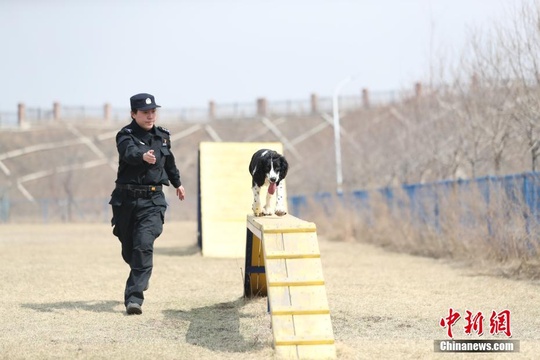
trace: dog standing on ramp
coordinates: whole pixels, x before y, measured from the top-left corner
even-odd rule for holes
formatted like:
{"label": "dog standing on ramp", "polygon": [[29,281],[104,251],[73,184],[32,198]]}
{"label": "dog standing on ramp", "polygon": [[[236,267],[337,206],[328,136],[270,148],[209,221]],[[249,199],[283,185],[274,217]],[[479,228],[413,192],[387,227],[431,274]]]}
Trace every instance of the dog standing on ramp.
{"label": "dog standing on ramp", "polygon": [[[252,177],[252,188],[254,199],[252,207],[255,216],[261,216],[274,214],[281,216],[286,214],[283,192],[284,188],[282,182],[286,177],[288,169],[288,163],[284,156],[270,149],[260,149],[254,153],[249,165],[249,171]],[[268,186],[265,206],[261,209],[260,191],[263,186]],[[275,212],[271,203],[275,193]]]}

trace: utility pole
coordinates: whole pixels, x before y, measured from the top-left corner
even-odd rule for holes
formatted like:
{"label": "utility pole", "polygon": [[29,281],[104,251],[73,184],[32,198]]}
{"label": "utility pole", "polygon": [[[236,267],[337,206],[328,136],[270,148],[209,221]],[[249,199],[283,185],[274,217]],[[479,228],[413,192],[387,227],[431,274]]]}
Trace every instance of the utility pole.
{"label": "utility pole", "polygon": [[335,151],[336,173],[336,191],[338,195],[342,195],[343,191],[343,184],[342,163],[340,133],[339,103],[339,93],[342,88],[348,83],[354,80],[356,77],[350,76],[340,81],[336,86],[333,93],[333,119],[334,139]]}

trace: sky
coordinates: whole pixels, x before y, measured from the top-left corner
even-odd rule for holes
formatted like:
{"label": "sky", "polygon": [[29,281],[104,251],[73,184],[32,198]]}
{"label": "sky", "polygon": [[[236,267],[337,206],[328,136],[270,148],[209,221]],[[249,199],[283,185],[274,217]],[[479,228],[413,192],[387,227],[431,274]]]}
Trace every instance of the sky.
{"label": "sky", "polygon": [[359,94],[363,87],[375,92],[412,88],[415,81],[429,81],[430,68],[441,61],[449,62],[457,58],[473,32],[483,31],[508,18],[509,4],[516,4],[517,0],[208,0],[0,0],[0,32],[2,39],[0,62],[0,111],[15,111],[21,101],[30,107],[51,107],[53,102],[71,106],[102,106],[105,102],[119,108],[129,108],[129,96],[143,91],[155,95],[157,103],[167,108],[206,107],[210,99],[219,104],[254,102],[259,96],[271,101],[308,99],[311,93],[331,97],[338,83],[349,76],[356,77],[341,90],[341,94]]}

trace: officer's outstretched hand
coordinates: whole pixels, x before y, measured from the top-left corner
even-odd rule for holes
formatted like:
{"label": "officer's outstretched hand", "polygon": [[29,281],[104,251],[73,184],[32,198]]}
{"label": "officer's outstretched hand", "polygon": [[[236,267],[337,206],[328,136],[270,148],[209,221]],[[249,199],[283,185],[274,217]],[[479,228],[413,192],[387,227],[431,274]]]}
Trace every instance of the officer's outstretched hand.
{"label": "officer's outstretched hand", "polygon": [[146,162],[150,164],[155,164],[156,162],[156,158],[154,154],[154,150],[149,150],[149,151],[143,154],[143,160]]}
{"label": "officer's outstretched hand", "polygon": [[181,201],[184,200],[185,196],[185,190],[183,186],[182,185],[177,188],[176,189],[176,194]]}

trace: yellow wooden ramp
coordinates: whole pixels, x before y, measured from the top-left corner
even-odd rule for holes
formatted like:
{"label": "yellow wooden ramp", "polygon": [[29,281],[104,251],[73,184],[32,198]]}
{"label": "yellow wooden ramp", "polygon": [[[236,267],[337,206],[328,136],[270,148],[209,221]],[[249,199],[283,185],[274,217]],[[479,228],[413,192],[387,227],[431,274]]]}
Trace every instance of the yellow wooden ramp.
{"label": "yellow wooden ramp", "polygon": [[283,153],[283,147],[281,143],[275,142],[200,142],[199,147],[199,179],[198,226],[198,243],[202,250],[202,255],[212,257],[232,257],[243,258],[245,249],[244,237],[245,231],[245,215],[252,210],[253,196],[251,188],[251,178],[248,167],[253,153],[262,148],[267,148]]}
{"label": "yellow wooden ramp", "polygon": [[323,275],[315,224],[297,218],[291,215],[260,217],[247,215],[246,264],[244,286],[244,292],[246,296],[268,295],[269,306],[276,354],[279,358],[294,359],[332,359],[336,357],[333,331]]}

